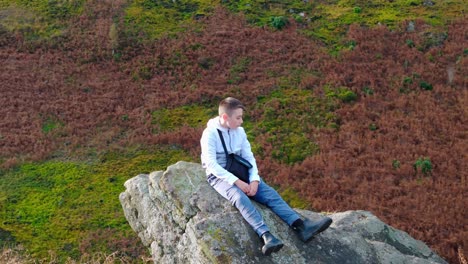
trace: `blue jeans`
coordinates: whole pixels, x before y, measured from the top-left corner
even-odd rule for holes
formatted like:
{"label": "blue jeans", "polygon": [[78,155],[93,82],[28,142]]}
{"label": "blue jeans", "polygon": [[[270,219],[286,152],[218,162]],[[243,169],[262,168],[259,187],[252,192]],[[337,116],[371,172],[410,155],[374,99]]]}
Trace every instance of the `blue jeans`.
{"label": "blue jeans", "polygon": [[212,187],[220,194],[234,205],[240,212],[243,217],[255,231],[260,236],[269,230],[269,229],[264,222],[261,215],[252,203],[251,199],[272,209],[273,212],[277,214],[280,218],[290,226],[300,217],[282,198],[274,189],[262,181],[261,180],[256,195],[249,197],[239,188],[235,185],[231,185],[213,175],[210,175],[207,180]]}

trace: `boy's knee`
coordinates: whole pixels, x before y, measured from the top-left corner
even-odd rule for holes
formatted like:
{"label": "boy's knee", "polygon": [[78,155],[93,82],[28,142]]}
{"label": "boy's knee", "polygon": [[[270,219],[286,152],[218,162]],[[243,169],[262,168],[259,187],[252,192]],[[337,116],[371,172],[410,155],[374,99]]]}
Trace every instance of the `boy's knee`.
{"label": "boy's knee", "polygon": [[238,192],[234,194],[231,199],[232,204],[237,207],[249,204],[251,202],[247,195],[242,192]]}
{"label": "boy's knee", "polygon": [[233,203],[242,199],[246,196],[240,189],[234,188],[227,193],[228,195],[229,200]]}

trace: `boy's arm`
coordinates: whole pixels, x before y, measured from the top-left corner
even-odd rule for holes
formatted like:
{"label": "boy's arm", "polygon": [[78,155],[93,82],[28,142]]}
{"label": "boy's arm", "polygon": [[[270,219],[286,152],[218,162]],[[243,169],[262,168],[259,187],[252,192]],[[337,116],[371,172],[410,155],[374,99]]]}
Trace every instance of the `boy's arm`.
{"label": "boy's arm", "polygon": [[243,131],[243,138],[241,150],[241,156],[246,159],[252,164],[252,168],[249,171],[249,178],[250,182],[256,181],[260,181],[260,177],[258,173],[258,169],[255,158],[251,149],[251,147],[250,143],[247,138],[245,131]]}
{"label": "boy's arm", "polygon": [[203,166],[207,171],[207,173],[211,173],[217,177],[226,181],[232,186],[238,179],[237,177],[222,167],[217,161],[216,146],[219,135],[216,133],[212,133],[211,134],[209,130],[205,130],[202,135],[201,142],[200,140],[201,146],[202,160]]}

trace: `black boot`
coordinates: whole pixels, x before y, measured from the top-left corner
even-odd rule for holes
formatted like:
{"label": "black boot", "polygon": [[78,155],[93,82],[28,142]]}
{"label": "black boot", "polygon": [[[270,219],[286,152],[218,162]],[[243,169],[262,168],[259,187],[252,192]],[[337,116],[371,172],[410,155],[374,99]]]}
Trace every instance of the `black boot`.
{"label": "black boot", "polygon": [[273,236],[270,232],[267,232],[262,235],[263,242],[264,240],[264,245],[262,248],[262,252],[265,256],[269,256],[271,253],[279,251],[283,246],[283,243],[278,239]]}
{"label": "black boot", "polygon": [[309,240],[314,236],[319,233],[325,230],[329,227],[332,222],[332,219],[328,217],[325,217],[319,221],[313,222],[307,218],[303,221],[300,219],[293,223],[293,228],[297,233],[299,237],[303,242],[307,242]]}

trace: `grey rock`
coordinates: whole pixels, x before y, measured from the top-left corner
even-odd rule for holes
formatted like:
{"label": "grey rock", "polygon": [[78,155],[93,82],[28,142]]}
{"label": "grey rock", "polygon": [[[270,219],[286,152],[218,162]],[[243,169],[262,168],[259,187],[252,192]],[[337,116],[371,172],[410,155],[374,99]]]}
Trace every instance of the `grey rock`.
{"label": "grey rock", "polygon": [[415,30],[415,23],[412,21],[411,20],[408,24],[407,28],[407,32],[414,32]]}
{"label": "grey rock", "polygon": [[[200,164],[181,161],[168,167],[166,171],[161,171],[136,176],[125,183],[126,190],[119,197],[126,217],[131,227],[138,235],[143,243],[151,249],[153,261],[157,263],[321,263],[447,263],[422,242],[414,239],[407,234],[384,223],[368,211],[348,211],[327,215],[335,221],[328,229],[307,243],[303,243],[287,225],[268,208],[255,203],[274,235],[281,239],[285,245],[279,252],[266,257],[261,254],[261,240],[232,205],[213,190],[206,181],[205,173]],[[324,215],[310,211],[295,209],[299,214],[312,220],[320,219]]]}
{"label": "grey rock", "polygon": [[424,0],[423,3],[424,7],[425,6],[431,7],[435,5],[435,2],[431,0]]}

